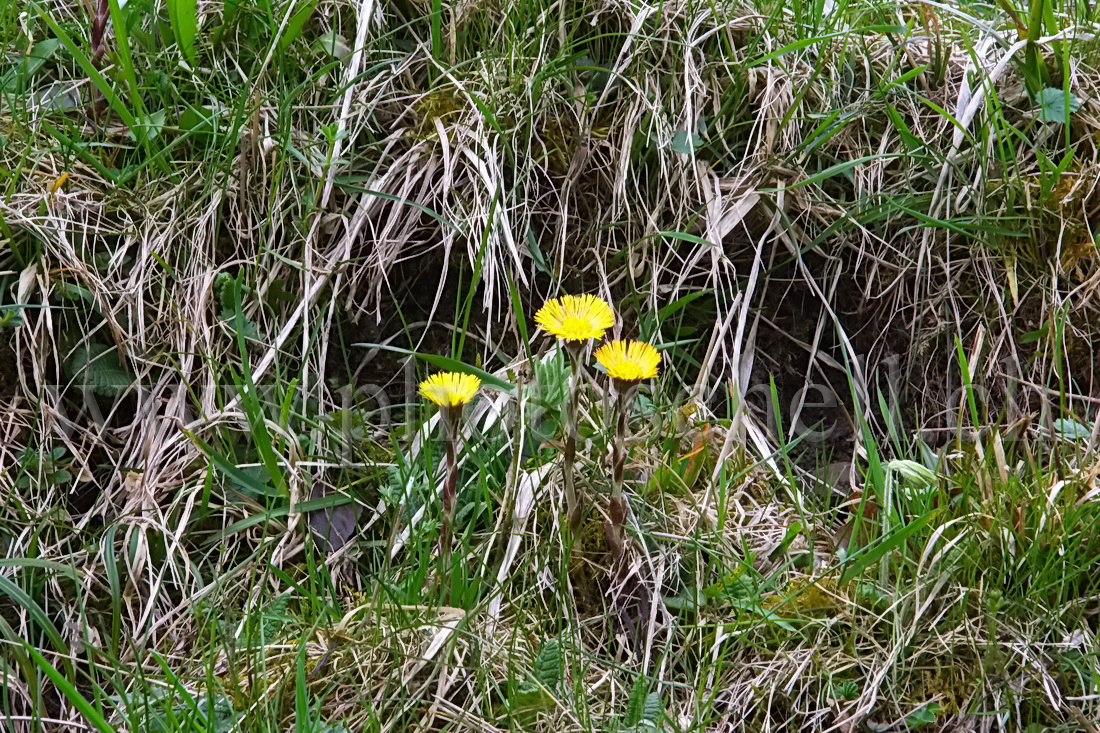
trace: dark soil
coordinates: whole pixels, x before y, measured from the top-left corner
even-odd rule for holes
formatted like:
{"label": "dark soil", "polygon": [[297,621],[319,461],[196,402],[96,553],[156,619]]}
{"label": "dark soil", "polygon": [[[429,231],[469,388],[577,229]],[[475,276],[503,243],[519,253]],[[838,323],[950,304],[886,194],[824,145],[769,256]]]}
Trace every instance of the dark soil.
{"label": "dark soil", "polygon": [[16,387],[17,383],[18,361],[14,345],[15,341],[13,333],[0,333],[0,404],[8,404],[15,395],[17,391]]}

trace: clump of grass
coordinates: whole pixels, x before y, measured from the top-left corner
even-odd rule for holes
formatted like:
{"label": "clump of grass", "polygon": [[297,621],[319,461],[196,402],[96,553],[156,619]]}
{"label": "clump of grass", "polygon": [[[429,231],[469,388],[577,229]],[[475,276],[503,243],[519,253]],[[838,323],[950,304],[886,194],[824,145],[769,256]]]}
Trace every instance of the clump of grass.
{"label": "clump of grass", "polygon": [[[0,3],[0,727],[4,730],[399,730],[421,728],[540,730],[1031,729],[1096,726],[1097,447],[1095,194],[1097,151],[1094,11],[1056,0],[1023,8],[923,5],[914,22],[891,6],[788,2],[729,5],[508,2],[445,8],[440,4],[87,2]],[[598,400],[606,384],[579,359],[546,369],[525,318],[547,291],[601,292],[663,357],[660,378],[631,399]],[[458,363],[483,381],[448,449],[431,439],[416,396],[424,362],[449,371]],[[566,524],[606,492],[616,550],[599,542],[600,522],[580,523],[585,550],[565,558],[548,498],[566,495]],[[823,483],[805,471],[821,449],[855,484]],[[805,428],[837,412],[851,425],[819,444]],[[305,528],[321,513],[346,543],[318,544]],[[562,399],[538,403],[539,380],[561,387]],[[432,583],[435,557],[447,554],[446,582]],[[566,452],[544,448],[564,431]]]}

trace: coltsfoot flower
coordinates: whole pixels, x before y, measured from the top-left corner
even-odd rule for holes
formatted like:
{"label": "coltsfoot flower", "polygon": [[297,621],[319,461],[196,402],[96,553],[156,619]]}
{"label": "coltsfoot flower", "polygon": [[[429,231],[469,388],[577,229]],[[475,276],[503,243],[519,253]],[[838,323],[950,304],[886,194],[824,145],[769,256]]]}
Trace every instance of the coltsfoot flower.
{"label": "coltsfoot flower", "polygon": [[586,294],[581,296],[566,295],[547,301],[535,316],[536,323],[553,336],[566,341],[585,341],[591,339],[602,338],[606,331],[614,325],[614,314],[610,305],[605,301],[593,295]]}
{"label": "coltsfoot flower", "polygon": [[594,355],[598,362],[605,367],[610,378],[626,383],[637,383],[643,380],[655,378],[658,374],[658,369],[661,359],[659,352],[650,344],[637,341],[615,340],[607,343],[597,349]]}
{"label": "coltsfoot flower", "polygon": [[446,408],[461,407],[473,399],[479,389],[481,382],[479,378],[468,374],[453,372],[440,372],[429,377],[420,384],[419,391],[420,395],[437,405]]}

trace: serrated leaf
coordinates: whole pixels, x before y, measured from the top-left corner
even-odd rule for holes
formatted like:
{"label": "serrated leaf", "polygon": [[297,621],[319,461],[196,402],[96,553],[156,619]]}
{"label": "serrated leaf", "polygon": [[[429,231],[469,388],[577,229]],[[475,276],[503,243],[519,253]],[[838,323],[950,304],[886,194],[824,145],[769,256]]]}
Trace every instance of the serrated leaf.
{"label": "serrated leaf", "polygon": [[664,715],[664,705],[658,692],[650,692],[645,698],[643,707],[642,722],[648,722],[654,725],[659,725]]}
{"label": "serrated leaf", "polygon": [[628,701],[625,717],[625,723],[627,727],[632,727],[637,725],[643,720],[646,708],[646,703],[648,695],[648,683],[644,676],[639,675],[636,679],[630,691]]}
{"label": "serrated leaf", "polygon": [[[255,341],[259,341],[259,332],[255,323],[246,317],[242,317],[241,322],[241,334],[246,340]],[[237,320],[234,313],[231,311],[222,310],[219,314],[219,319],[223,322],[236,333]]]}
{"label": "serrated leaf", "polygon": [[0,308],[0,328],[16,328],[24,323],[25,319],[22,312],[22,306],[19,305],[2,308]]}
{"label": "serrated leaf", "polygon": [[1056,122],[1064,124],[1068,124],[1071,114],[1080,108],[1080,101],[1073,93],[1068,94],[1068,109],[1067,105],[1067,93],[1061,88],[1047,87],[1041,90],[1036,97],[1036,102],[1039,106],[1040,118],[1045,122]]}
{"label": "serrated leaf", "polygon": [[536,679],[548,689],[555,690],[563,678],[563,661],[560,640],[554,637],[544,643],[537,656],[534,663],[534,671]]}
{"label": "serrated leaf", "polygon": [[263,611],[259,637],[256,643],[270,643],[288,618],[286,612],[290,597],[290,593],[284,593],[271,601]]}
{"label": "serrated leaf", "polygon": [[77,348],[66,363],[75,383],[85,388],[89,388],[97,395],[107,397],[117,397],[132,385],[132,379],[122,366],[116,349],[97,343],[86,343]]}

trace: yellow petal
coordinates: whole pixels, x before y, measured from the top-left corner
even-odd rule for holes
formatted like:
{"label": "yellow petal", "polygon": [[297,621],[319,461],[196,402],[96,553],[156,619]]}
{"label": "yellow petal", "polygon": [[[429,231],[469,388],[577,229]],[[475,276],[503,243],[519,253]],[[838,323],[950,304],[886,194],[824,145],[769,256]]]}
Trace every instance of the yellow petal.
{"label": "yellow petal", "polygon": [[611,378],[631,382],[636,382],[657,377],[661,358],[660,354],[651,344],[636,341],[616,340],[602,345],[594,354],[598,362],[604,366]]}
{"label": "yellow petal", "polygon": [[605,301],[595,296],[587,294],[579,296],[567,295],[547,301],[535,316],[536,323],[550,334],[560,339],[572,341],[583,341],[602,337],[614,324],[614,314],[610,305]]}
{"label": "yellow petal", "polygon": [[452,372],[441,372],[431,376],[420,384],[419,394],[440,407],[457,407],[465,404],[473,398],[481,385],[480,378],[468,374]]}

